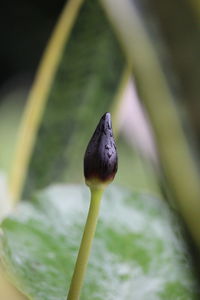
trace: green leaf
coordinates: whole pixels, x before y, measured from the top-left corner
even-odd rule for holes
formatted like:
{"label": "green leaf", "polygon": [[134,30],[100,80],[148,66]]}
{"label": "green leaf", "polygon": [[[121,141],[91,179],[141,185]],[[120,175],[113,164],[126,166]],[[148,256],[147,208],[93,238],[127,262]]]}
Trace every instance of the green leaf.
{"label": "green leaf", "polygon": [[[142,300],[151,299],[161,299],[172,300],[176,299],[191,300],[200,295],[190,262],[191,259],[189,255],[179,227],[175,218],[165,203],[149,195],[130,191],[122,187],[112,186],[106,191],[102,202],[101,212],[84,285],[80,300],[99,300],[106,299],[113,300],[138,299]],[[26,202],[19,205],[16,213],[5,220],[2,225],[3,233],[1,237],[1,255],[4,266],[17,287],[32,299],[41,300],[64,300],[68,290],[89,204],[89,191],[86,187],[78,185],[54,185],[37,194],[32,203]]]}
{"label": "green leaf", "polygon": [[98,3],[89,0],[84,3],[65,49],[50,93],[33,155],[31,160],[26,188],[29,194],[35,189],[43,187],[52,182],[64,179],[70,182],[82,180],[78,167],[82,164],[83,155],[89,139],[97,122],[104,113],[110,109],[115,94],[120,80],[124,64],[124,59],[118,44],[104,13]]}

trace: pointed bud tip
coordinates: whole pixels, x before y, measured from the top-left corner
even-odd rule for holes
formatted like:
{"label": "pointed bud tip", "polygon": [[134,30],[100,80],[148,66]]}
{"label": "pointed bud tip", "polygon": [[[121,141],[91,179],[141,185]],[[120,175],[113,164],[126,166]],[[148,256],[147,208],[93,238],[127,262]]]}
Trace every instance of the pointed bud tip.
{"label": "pointed bud tip", "polygon": [[101,119],[107,120],[107,121],[111,122],[111,114],[108,112],[106,112],[102,117]]}
{"label": "pointed bud tip", "polygon": [[107,111],[102,117],[99,122],[93,135],[87,147],[84,158],[84,173],[87,185],[90,185],[94,183],[100,183],[104,184],[108,183],[113,180],[117,171],[118,161],[116,148],[113,136],[111,119],[111,115]]}

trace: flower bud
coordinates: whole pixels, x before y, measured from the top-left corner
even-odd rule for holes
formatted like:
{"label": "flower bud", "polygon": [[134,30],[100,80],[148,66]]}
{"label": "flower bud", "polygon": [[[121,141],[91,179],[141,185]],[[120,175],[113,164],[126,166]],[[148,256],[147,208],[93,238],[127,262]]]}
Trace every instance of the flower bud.
{"label": "flower bud", "polygon": [[118,161],[116,148],[113,136],[112,126],[111,121],[111,117],[110,113],[105,113],[102,117],[87,147],[84,158],[84,174],[87,185],[92,186],[90,185],[106,184],[112,181],[117,171]]}

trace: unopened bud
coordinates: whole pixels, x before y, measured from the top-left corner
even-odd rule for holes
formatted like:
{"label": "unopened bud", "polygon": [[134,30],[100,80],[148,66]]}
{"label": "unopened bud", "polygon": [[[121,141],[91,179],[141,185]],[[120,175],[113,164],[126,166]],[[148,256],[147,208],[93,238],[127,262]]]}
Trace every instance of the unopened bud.
{"label": "unopened bud", "polygon": [[111,117],[110,113],[105,113],[101,119],[87,147],[84,158],[84,172],[86,183],[87,185],[92,186],[90,185],[107,184],[113,180],[117,171],[118,163],[117,153],[112,130]]}

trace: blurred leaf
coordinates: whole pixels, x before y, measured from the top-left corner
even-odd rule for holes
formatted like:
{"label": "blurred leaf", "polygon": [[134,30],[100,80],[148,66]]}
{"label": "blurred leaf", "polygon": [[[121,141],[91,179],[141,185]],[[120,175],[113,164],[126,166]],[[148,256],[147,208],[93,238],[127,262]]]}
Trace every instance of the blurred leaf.
{"label": "blurred leaf", "polygon": [[[172,300],[176,299],[189,300],[195,299],[200,295],[193,274],[189,256],[178,225],[165,203],[148,195],[130,191],[120,187],[114,186],[107,190],[103,198],[101,212],[85,282],[81,299],[91,299],[95,300],[110,299],[135,299],[148,300],[163,299]],[[3,221],[2,228],[4,232],[1,238],[1,251],[4,266],[17,287],[32,299],[43,300],[66,299],[67,290],[69,286],[86,216],[89,196],[88,188],[77,185],[54,185],[36,195],[33,202],[20,204],[15,214]]]}
{"label": "blurred leaf", "polygon": [[71,182],[81,180],[80,166],[82,166],[82,159],[88,141],[97,122],[103,113],[110,109],[111,104],[121,77],[124,61],[118,45],[107,21],[102,11],[97,2],[93,2],[88,0],[83,6],[63,55],[49,97],[47,107],[45,111],[34,152],[31,160],[26,188],[29,193],[35,189],[43,187],[51,182],[63,179]]}

